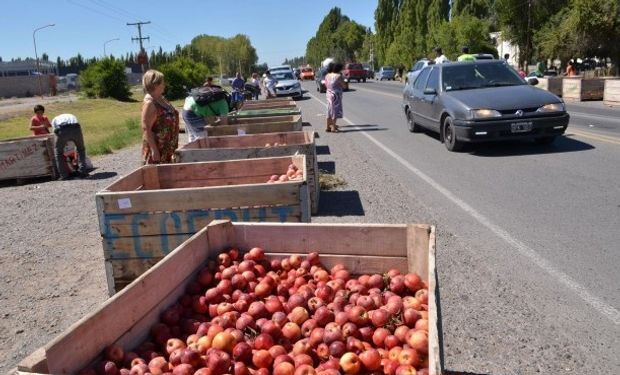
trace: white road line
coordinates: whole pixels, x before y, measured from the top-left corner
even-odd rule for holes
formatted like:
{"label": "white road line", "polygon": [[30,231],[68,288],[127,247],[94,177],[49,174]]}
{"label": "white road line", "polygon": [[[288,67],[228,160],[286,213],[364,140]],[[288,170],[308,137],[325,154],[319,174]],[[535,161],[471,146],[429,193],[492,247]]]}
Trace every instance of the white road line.
{"label": "white road line", "polygon": [[[530,260],[547,273],[556,278],[559,282],[573,291],[596,310],[615,324],[620,326],[620,311],[619,311],[599,298],[593,295],[584,287],[563,272],[557,269],[547,260],[535,251],[522,242],[515,238],[508,232],[495,224],[467,203],[459,198],[423,172],[415,167],[392,150],[363,130],[363,128],[356,127],[357,130],[377,146],[395,159],[405,167],[474,218],[482,225],[490,230],[499,237],[515,248],[519,253]],[[326,107],[327,105],[315,96],[309,93],[307,94]],[[345,117],[342,119],[350,125],[355,126],[353,122]]]}

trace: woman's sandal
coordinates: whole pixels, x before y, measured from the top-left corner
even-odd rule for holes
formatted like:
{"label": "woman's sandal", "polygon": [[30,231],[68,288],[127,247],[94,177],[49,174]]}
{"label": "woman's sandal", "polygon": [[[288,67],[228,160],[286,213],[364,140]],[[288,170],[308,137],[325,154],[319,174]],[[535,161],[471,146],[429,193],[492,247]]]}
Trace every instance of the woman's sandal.
{"label": "woman's sandal", "polygon": [[327,132],[332,132],[331,128],[327,128],[326,131]]}

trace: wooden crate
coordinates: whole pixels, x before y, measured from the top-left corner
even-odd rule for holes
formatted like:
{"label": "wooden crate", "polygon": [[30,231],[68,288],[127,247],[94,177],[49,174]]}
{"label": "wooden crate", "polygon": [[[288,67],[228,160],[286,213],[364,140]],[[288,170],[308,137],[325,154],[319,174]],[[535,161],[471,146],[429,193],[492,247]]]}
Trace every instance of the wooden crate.
{"label": "wooden crate", "polygon": [[296,108],[267,108],[265,109],[241,109],[235,112],[231,113],[231,116],[240,118],[257,117],[280,116],[301,115],[301,111]]}
{"label": "wooden crate", "polygon": [[556,95],[561,97],[563,95],[562,91],[562,87],[563,77],[543,77],[537,78],[539,82],[538,87],[544,89]]}
{"label": "wooden crate", "polygon": [[291,100],[286,101],[245,101],[240,109],[259,109],[280,108],[293,108],[297,109],[297,105],[295,101]]}
{"label": "wooden crate", "polygon": [[[95,194],[109,290],[110,295],[121,289],[214,219],[229,219],[236,221],[310,222],[310,204],[305,155],[225,161],[143,166]],[[278,183],[266,183],[272,174],[284,174],[291,163],[303,170],[303,180]]]}
{"label": "wooden crate", "polygon": [[297,122],[302,123],[302,119],[300,115],[289,115],[285,116],[276,116],[256,117],[238,118],[240,117],[228,116],[226,119],[228,125],[239,124],[254,124],[263,123],[286,122],[291,122],[295,123]]}
{"label": "wooden crate", "polygon": [[606,79],[604,87],[604,103],[607,105],[620,106],[620,79]]}
{"label": "wooden crate", "polygon": [[353,274],[368,273],[382,273],[391,268],[396,268],[403,272],[418,272],[429,284],[429,369],[431,374],[437,375],[442,371],[439,352],[437,281],[435,262],[435,227],[427,225],[338,224],[307,224],[231,223],[224,220],[212,223],[179,247],[122,291],[107,301],[99,308],[76,323],[48,344],[38,349],[18,365],[18,373],[25,374],[39,373],[44,374],[76,373],[96,359],[106,345],[117,344],[129,350],[137,346],[147,338],[150,327],[158,321],[160,314],[183,294],[187,285],[194,280],[198,272],[209,258],[214,258],[220,252],[232,246],[245,250],[255,246],[263,247],[270,257],[288,256],[292,253],[306,254],[310,251],[319,251],[324,265],[330,267],[337,263],[343,263]]}
{"label": "wooden crate", "polygon": [[50,176],[54,179],[57,178],[57,172],[55,166],[53,146],[54,148],[54,135],[43,135],[9,139],[0,141],[0,180],[16,179],[17,180],[29,178]]}
{"label": "wooden crate", "polygon": [[[187,144],[176,150],[176,160],[181,163],[207,161],[213,161],[243,159],[284,156],[299,154],[306,155],[306,169],[308,173],[308,181],[311,203],[311,214],[317,214],[318,208],[320,191],[319,180],[319,174],[316,154],[315,135],[314,131],[300,131],[298,132],[272,133],[237,136],[210,137]],[[281,145],[274,146],[275,142]],[[267,148],[266,144],[271,144]]]}
{"label": "wooden crate", "polygon": [[604,84],[604,79],[597,78],[587,79],[576,77],[578,78],[565,77],[562,86],[562,96],[564,100],[572,101],[595,100],[603,100]]}
{"label": "wooden crate", "polygon": [[[232,124],[224,125],[208,125],[205,128],[209,137],[214,136],[242,135],[247,134],[276,133],[284,132],[301,131],[302,129],[302,122],[300,114],[293,116],[282,116],[283,121],[255,122],[244,122],[244,120],[250,120],[250,118],[245,119],[239,118],[231,119]],[[270,119],[277,119],[281,117],[274,116]]]}

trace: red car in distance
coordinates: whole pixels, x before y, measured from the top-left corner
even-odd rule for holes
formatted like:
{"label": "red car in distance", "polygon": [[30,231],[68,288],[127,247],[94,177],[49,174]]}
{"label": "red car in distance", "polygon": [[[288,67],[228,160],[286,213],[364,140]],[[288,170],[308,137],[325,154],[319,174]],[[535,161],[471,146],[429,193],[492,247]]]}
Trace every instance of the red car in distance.
{"label": "red car in distance", "polygon": [[299,80],[313,80],[315,79],[315,75],[313,69],[310,67],[306,67],[301,69]]}

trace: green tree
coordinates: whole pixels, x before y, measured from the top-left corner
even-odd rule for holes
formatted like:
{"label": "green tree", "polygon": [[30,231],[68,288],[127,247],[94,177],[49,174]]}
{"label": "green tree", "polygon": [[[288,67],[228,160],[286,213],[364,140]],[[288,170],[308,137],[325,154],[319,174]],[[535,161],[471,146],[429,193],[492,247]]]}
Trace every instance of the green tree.
{"label": "green tree", "polygon": [[124,101],[128,100],[130,96],[129,88],[122,61],[111,58],[105,58],[92,64],[80,74],[80,82],[85,93],[89,97],[105,98],[110,97]]}
{"label": "green tree", "polygon": [[208,69],[204,64],[196,62],[191,59],[184,57],[178,57],[168,63],[163,64],[158,68],[165,75],[166,89],[166,95],[170,100],[179,99],[185,97],[187,92],[186,88],[190,88],[202,85],[208,74]]}

